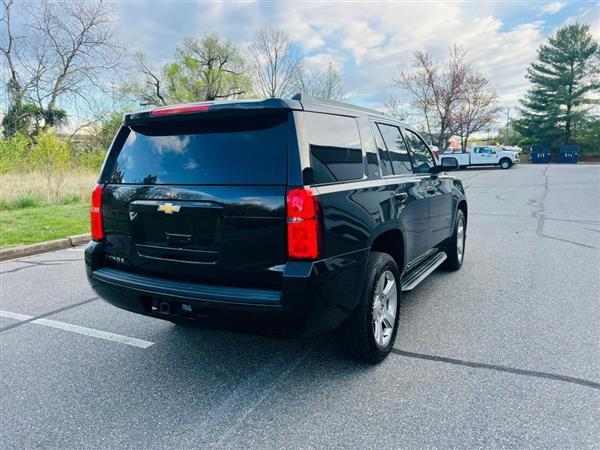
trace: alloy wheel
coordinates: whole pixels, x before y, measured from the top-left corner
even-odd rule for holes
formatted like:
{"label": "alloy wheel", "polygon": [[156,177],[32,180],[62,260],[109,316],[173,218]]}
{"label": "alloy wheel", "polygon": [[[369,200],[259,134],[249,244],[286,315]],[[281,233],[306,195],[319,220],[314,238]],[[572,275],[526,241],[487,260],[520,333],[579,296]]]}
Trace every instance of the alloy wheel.
{"label": "alloy wheel", "polygon": [[459,262],[462,262],[464,251],[465,235],[464,224],[464,220],[461,216],[458,221],[457,228],[456,245],[457,243],[457,254]]}
{"label": "alloy wheel", "polygon": [[397,284],[394,275],[391,271],[387,270],[382,273],[377,282],[373,296],[372,313],[372,326],[374,339],[378,346],[382,348],[387,346],[393,334],[398,307],[398,301]]}

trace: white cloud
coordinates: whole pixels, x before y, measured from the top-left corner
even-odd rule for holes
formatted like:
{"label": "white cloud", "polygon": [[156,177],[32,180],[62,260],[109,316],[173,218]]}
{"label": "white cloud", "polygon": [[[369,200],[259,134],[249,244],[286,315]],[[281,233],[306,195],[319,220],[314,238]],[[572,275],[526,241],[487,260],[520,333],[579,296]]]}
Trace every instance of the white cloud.
{"label": "white cloud", "polygon": [[578,14],[568,18],[563,24],[564,25],[576,22],[584,23],[590,25],[590,30],[593,36],[599,39],[600,35],[600,2],[599,2],[587,9],[581,8],[577,11]]}
{"label": "white cloud", "polygon": [[562,10],[566,5],[564,2],[551,2],[553,3],[548,3],[540,7],[539,9],[541,13],[550,14],[555,14]]}
{"label": "white cloud", "polygon": [[310,68],[322,68],[326,67],[331,63],[335,70],[342,72],[345,63],[348,59],[339,51],[335,49],[331,49],[330,51],[319,53],[314,54],[310,56],[307,56],[304,60],[305,65]]}
{"label": "white cloud", "polygon": [[[392,93],[398,93],[392,81],[400,71],[409,68],[414,50],[425,49],[435,58],[445,58],[449,47],[456,43],[462,45],[469,53],[477,68],[489,78],[505,104],[512,107],[529,86],[525,77],[527,66],[535,59],[538,47],[546,38],[547,26],[535,18],[536,10],[528,9],[517,3],[497,2],[441,2],[437,3],[426,2],[378,3],[305,2],[183,3],[174,8],[172,4],[140,5],[136,3],[120,3],[122,30],[127,35],[126,40],[136,47],[142,47],[150,57],[158,58],[170,55],[177,42],[187,35],[199,35],[206,31],[217,31],[224,37],[243,45],[249,42],[256,30],[267,25],[280,27],[286,30],[305,52],[308,64],[325,66],[330,61],[340,71],[347,91],[352,93],[350,100],[379,108]],[[547,9],[555,3],[549,3],[542,6]]]}
{"label": "white cloud", "polygon": [[[455,3],[417,4],[412,3],[367,5],[361,4],[308,4],[302,3],[286,7],[286,16],[278,17],[285,29],[294,22],[309,24],[303,28],[310,31],[312,39],[316,32],[326,44],[315,54],[309,56],[309,62],[322,64],[334,57],[335,66],[342,64],[341,72],[347,89],[355,93],[354,101],[360,100],[374,107],[381,107],[381,103],[393,92],[398,92],[393,86],[393,79],[400,71],[409,68],[414,50],[425,49],[436,58],[444,58],[449,47],[456,43],[467,49],[477,68],[486,74],[497,88],[502,100],[515,105],[517,98],[526,90],[527,82],[524,77],[526,67],[535,57],[538,46],[544,39],[541,22],[532,22],[506,29],[501,20],[488,14],[486,9],[476,8],[472,10],[468,4]],[[302,43],[308,37],[299,32],[295,37]]]}

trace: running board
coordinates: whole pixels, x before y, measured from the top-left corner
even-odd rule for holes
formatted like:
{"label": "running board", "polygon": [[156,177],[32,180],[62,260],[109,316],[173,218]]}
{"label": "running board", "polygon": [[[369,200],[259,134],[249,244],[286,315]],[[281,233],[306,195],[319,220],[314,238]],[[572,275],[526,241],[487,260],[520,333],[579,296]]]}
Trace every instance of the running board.
{"label": "running board", "polygon": [[438,252],[405,275],[402,279],[401,286],[403,292],[411,291],[446,260],[447,256],[445,252]]}

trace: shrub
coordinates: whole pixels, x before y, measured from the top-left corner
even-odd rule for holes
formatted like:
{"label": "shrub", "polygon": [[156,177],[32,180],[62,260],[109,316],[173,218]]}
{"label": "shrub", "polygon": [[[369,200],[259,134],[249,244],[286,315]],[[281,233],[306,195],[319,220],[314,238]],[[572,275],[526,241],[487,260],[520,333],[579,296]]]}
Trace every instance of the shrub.
{"label": "shrub", "polygon": [[46,180],[47,193],[47,201],[57,203],[60,198],[60,191],[64,183],[66,174],[70,167],[70,155],[68,145],[66,142],[60,139],[51,131],[39,135],[37,143],[32,149],[30,153],[31,166],[35,169],[39,170],[44,176]]}
{"label": "shrub", "polygon": [[20,209],[34,207],[40,206],[41,203],[39,199],[31,197],[25,197],[19,199],[14,202],[16,209]]}
{"label": "shrub", "polygon": [[18,169],[22,165],[23,161],[27,156],[31,143],[28,137],[22,134],[16,134],[8,139],[0,139],[0,175],[5,174]]}
{"label": "shrub", "polygon": [[90,150],[81,153],[76,157],[75,164],[79,167],[86,170],[97,173],[100,169],[104,160],[106,154],[106,150]]}
{"label": "shrub", "polygon": [[13,201],[2,199],[0,201],[0,210],[11,210],[29,208],[41,206],[41,202],[38,198],[30,197],[23,197]]}
{"label": "shrub", "polygon": [[78,203],[84,203],[82,196],[72,195],[73,196],[64,197],[59,200],[60,205],[66,205]]}

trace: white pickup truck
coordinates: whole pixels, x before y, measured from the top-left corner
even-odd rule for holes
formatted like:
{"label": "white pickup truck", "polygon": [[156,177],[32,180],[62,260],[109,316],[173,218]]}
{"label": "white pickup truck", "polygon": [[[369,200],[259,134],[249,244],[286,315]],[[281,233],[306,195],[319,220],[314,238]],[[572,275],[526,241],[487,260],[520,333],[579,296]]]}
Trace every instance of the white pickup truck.
{"label": "white pickup truck", "polygon": [[480,146],[472,147],[469,151],[463,152],[445,152],[440,154],[440,160],[447,158],[452,158],[456,159],[460,168],[464,168],[470,166],[497,165],[503,169],[508,169],[514,164],[519,163],[518,153],[513,151],[505,150],[499,147],[493,146]]}

